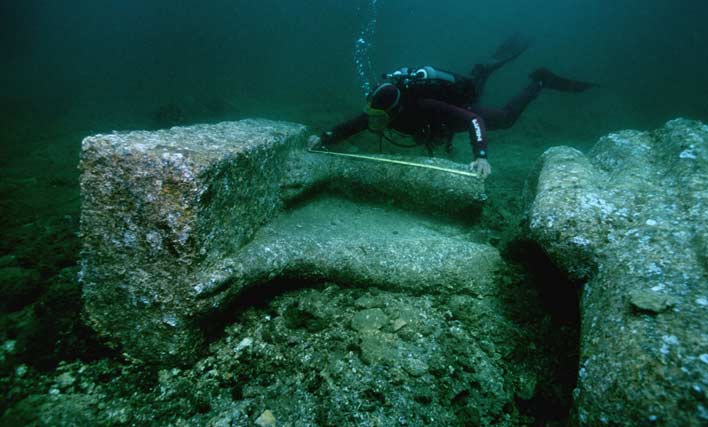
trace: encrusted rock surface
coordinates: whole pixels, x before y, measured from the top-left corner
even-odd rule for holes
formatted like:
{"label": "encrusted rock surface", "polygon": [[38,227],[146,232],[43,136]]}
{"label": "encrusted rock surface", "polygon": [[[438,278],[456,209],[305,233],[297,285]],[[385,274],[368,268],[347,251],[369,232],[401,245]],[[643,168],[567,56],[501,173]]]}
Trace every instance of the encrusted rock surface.
{"label": "encrusted rock surface", "polygon": [[[99,332],[136,359],[163,364],[194,362],[204,345],[202,325],[228,307],[247,288],[283,276],[319,279],[331,278],[347,284],[378,285],[414,291],[444,291],[448,289],[473,289],[487,282],[499,261],[498,252],[489,246],[477,244],[459,235],[450,237],[431,224],[422,235],[395,229],[395,220],[376,233],[354,233],[348,222],[353,208],[337,209],[312,217],[313,209],[299,202],[322,190],[386,201],[389,205],[456,215],[473,214],[485,196],[482,182],[474,178],[384,163],[355,161],[305,152],[306,129],[300,125],[262,120],[245,121],[177,128],[164,131],[99,135],[83,140],[80,166],[82,199],[81,232],[83,242],[81,278],[88,322]],[[430,163],[451,168],[455,164],[438,159],[425,159]],[[310,216],[309,222],[292,223],[299,216]],[[309,226],[313,221],[324,226]]]}
{"label": "encrusted rock surface", "polygon": [[581,302],[581,356],[577,387],[574,394],[578,420],[581,426],[613,425],[618,426],[704,426],[708,425],[708,263],[708,125],[677,118],[655,132],[622,131],[602,138],[587,155],[568,147],[555,147],[546,151],[529,185],[534,197],[529,214],[530,235],[544,247],[553,260],[575,279],[585,281]]}
{"label": "encrusted rock surface", "polygon": [[[558,361],[552,354],[570,351],[558,336],[558,329],[550,322],[536,322],[544,317],[534,290],[523,283],[511,284],[489,283],[480,295],[458,294],[414,295],[371,287],[365,289],[326,283],[308,288],[301,287],[235,313],[221,338],[210,344],[208,354],[190,367],[160,369],[106,358],[91,362],[61,363],[57,370],[43,375],[24,364],[0,380],[12,384],[5,397],[15,403],[4,413],[0,413],[0,426],[69,427],[79,425],[115,427],[126,426],[251,426],[274,417],[276,425],[299,427],[344,426],[430,426],[453,427],[469,425],[507,427],[541,425],[560,425],[554,404],[567,403],[556,388]],[[534,412],[533,402],[541,403]]]}

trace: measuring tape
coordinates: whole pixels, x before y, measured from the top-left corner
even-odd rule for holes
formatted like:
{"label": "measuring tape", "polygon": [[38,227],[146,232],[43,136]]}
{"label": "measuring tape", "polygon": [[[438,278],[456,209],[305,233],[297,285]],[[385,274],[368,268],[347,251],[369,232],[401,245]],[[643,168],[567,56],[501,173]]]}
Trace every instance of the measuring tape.
{"label": "measuring tape", "polygon": [[336,152],[332,152],[321,150],[308,149],[307,152],[324,154],[336,156],[353,158],[376,161],[403,165],[408,166],[437,170],[449,173],[466,176],[478,178],[478,174],[472,172],[464,171],[437,166],[417,163],[403,161],[399,160],[389,159],[374,156],[370,156]]}

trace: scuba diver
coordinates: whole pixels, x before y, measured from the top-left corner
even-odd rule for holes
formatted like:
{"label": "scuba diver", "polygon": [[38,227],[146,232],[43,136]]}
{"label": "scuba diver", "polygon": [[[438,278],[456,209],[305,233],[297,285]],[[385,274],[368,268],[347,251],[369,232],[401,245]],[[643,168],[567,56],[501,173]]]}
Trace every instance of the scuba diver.
{"label": "scuba diver", "polygon": [[[368,129],[395,145],[409,147],[424,145],[432,156],[432,148],[443,144],[449,154],[452,147],[452,139],[455,133],[468,131],[475,159],[469,164],[472,171],[485,179],[491,172],[491,167],[487,159],[487,147],[486,130],[507,129],[512,126],[530,102],[535,99],[544,88],[566,92],[582,92],[595,85],[560,77],[545,68],[539,68],[529,75],[531,83],[513,98],[502,108],[481,107],[478,102],[487,80],[492,73],[524,52],[530,43],[517,33],[500,45],[492,56],[489,64],[477,64],[468,75],[462,75],[429,66],[417,67],[404,67],[384,75],[384,81],[369,94],[368,103],[363,113],[318,136],[310,136],[309,147],[313,149],[327,150],[330,146]],[[413,137],[414,144],[404,145],[393,140],[384,132],[389,129]]]}

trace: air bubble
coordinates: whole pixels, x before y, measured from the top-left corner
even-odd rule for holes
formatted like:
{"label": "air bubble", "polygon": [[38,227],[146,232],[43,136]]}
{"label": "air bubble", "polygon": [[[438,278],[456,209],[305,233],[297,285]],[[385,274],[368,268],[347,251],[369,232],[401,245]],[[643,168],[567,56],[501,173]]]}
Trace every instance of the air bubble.
{"label": "air bubble", "polygon": [[364,22],[362,26],[359,38],[355,41],[354,52],[354,59],[357,75],[361,88],[365,95],[369,94],[373,85],[377,83],[371,62],[371,51],[373,48],[373,43],[371,42],[374,38],[376,27],[378,9],[377,6],[377,0],[368,0],[364,6],[360,8],[360,12],[364,18]]}

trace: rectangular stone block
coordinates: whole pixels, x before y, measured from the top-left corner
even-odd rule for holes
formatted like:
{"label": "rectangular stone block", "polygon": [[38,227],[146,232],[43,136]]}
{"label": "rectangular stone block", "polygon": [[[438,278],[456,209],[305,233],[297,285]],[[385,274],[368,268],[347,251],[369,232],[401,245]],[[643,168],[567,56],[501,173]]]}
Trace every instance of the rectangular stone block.
{"label": "rectangular stone block", "polygon": [[167,361],[192,359],[201,341],[199,331],[194,330],[192,317],[199,308],[194,303],[193,276],[213,255],[220,258],[235,251],[252,237],[255,231],[282,209],[279,187],[281,170],[289,151],[304,146],[305,126],[261,120],[247,120],[238,122],[193,126],[153,132],[140,131],[88,137],[83,141],[80,164],[82,201],[81,236],[83,241],[81,278],[88,320],[97,331],[141,359]]}

